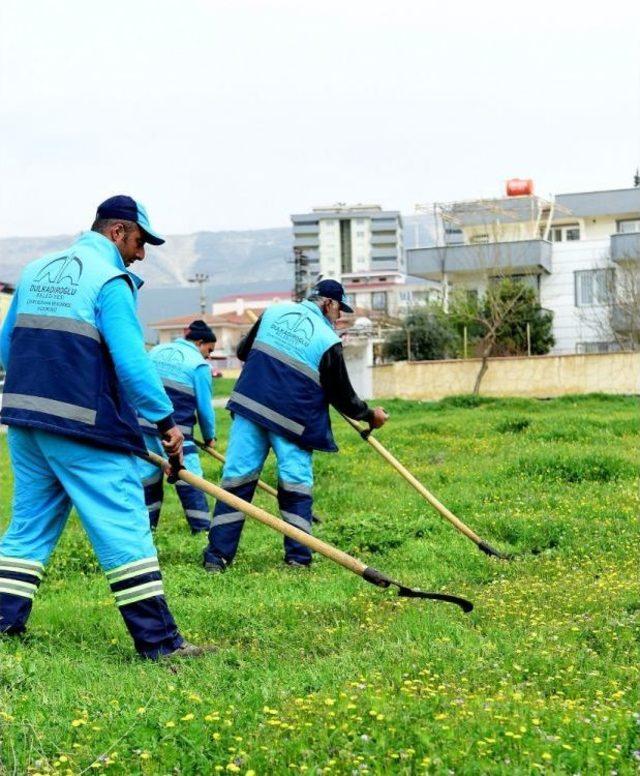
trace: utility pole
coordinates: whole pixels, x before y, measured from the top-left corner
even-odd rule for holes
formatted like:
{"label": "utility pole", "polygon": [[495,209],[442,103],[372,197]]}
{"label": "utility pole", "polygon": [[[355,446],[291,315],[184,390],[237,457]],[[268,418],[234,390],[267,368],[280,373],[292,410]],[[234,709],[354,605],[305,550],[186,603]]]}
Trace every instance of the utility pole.
{"label": "utility pole", "polygon": [[202,315],[206,314],[207,301],[206,298],[205,285],[209,280],[209,275],[202,273],[196,273],[195,277],[187,279],[189,283],[197,283],[199,286],[199,301],[200,311]]}
{"label": "utility pole", "polygon": [[293,260],[294,268],[294,284],[293,297],[295,301],[300,301],[306,298],[310,289],[309,264],[309,259],[301,248],[294,248],[294,256]]}

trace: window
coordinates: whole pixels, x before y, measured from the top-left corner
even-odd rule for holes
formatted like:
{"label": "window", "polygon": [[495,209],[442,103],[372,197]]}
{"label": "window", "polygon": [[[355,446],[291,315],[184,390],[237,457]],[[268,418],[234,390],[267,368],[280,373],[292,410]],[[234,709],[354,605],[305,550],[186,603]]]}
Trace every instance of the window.
{"label": "window", "polygon": [[445,227],[444,232],[445,245],[464,244],[464,236],[462,230],[458,228]]}
{"label": "window", "polygon": [[574,272],[575,282],[575,307],[581,307],[602,304],[607,304],[611,302],[614,294],[615,282],[615,275],[613,269],[597,269],[595,270],[578,271]]}
{"label": "window", "polygon": [[485,244],[489,243],[489,234],[478,234],[470,237],[470,244]]}
{"label": "window", "polygon": [[621,220],[617,222],[617,232],[621,234],[630,233],[640,232],[640,219],[630,219],[626,220]]}
{"label": "window", "polygon": [[355,294],[351,293],[348,293],[344,296],[346,296],[346,304],[355,310]]}
{"label": "window", "polygon": [[357,230],[356,233],[356,237],[362,239],[365,237],[365,233],[364,230]]}
{"label": "window", "polygon": [[373,292],[371,295],[371,304],[372,310],[380,312],[387,312],[387,292]]}
{"label": "window", "polygon": [[554,226],[550,229],[548,238],[550,242],[573,241],[580,240],[580,228],[578,224],[568,224],[570,225]]}

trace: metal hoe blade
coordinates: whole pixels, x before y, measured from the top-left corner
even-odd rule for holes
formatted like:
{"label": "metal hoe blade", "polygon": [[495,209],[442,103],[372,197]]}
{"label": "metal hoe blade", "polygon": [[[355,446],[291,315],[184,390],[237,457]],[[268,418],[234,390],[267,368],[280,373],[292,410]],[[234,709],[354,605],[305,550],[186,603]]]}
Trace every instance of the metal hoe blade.
{"label": "metal hoe blade", "polygon": [[431,592],[423,591],[417,588],[408,587],[397,581],[391,579],[374,568],[367,567],[362,574],[363,579],[379,587],[387,588],[393,585],[398,588],[398,595],[402,597],[419,598],[447,602],[458,606],[466,613],[473,611],[473,604],[469,601],[461,597],[443,593]]}
{"label": "metal hoe blade", "polygon": [[480,550],[484,553],[490,556],[496,557],[502,560],[510,560],[514,557],[506,554],[494,548],[489,544],[485,541],[480,541],[477,545]]}

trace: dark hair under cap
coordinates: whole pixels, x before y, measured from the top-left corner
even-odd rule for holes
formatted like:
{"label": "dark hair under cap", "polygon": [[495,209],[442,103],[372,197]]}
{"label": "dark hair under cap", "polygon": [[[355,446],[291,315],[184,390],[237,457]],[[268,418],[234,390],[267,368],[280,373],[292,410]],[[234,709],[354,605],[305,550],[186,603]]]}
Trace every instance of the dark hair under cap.
{"label": "dark hair under cap", "polygon": [[188,340],[196,341],[200,340],[207,342],[215,343],[217,339],[212,329],[202,320],[194,320],[188,327],[185,337]]}

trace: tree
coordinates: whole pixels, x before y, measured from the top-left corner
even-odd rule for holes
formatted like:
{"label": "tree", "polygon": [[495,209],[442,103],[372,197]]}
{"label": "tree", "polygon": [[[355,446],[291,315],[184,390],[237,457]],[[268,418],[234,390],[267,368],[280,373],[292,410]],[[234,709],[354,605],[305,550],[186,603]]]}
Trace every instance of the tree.
{"label": "tree", "polygon": [[546,354],[555,342],[552,332],[552,312],[540,308],[534,289],[520,281],[503,278],[489,284],[484,294],[480,297],[470,295],[463,290],[454,293],[451,306],[451,318],[461,330],[466,326],[469,340],[482,360],[472,393],[478,394],[482,380],[488,368],[488,358],[499,355],[523,355],[528,353],[527,323],[532,355]]}
{"label": "tree", "polygon": [[392,333],[385,344],[385,356],[391,360],[436,360],[454,357],[459,349],[459,336],[452,322],[439,306],[429,306],[412,310],[403,320],[401,328]]}

